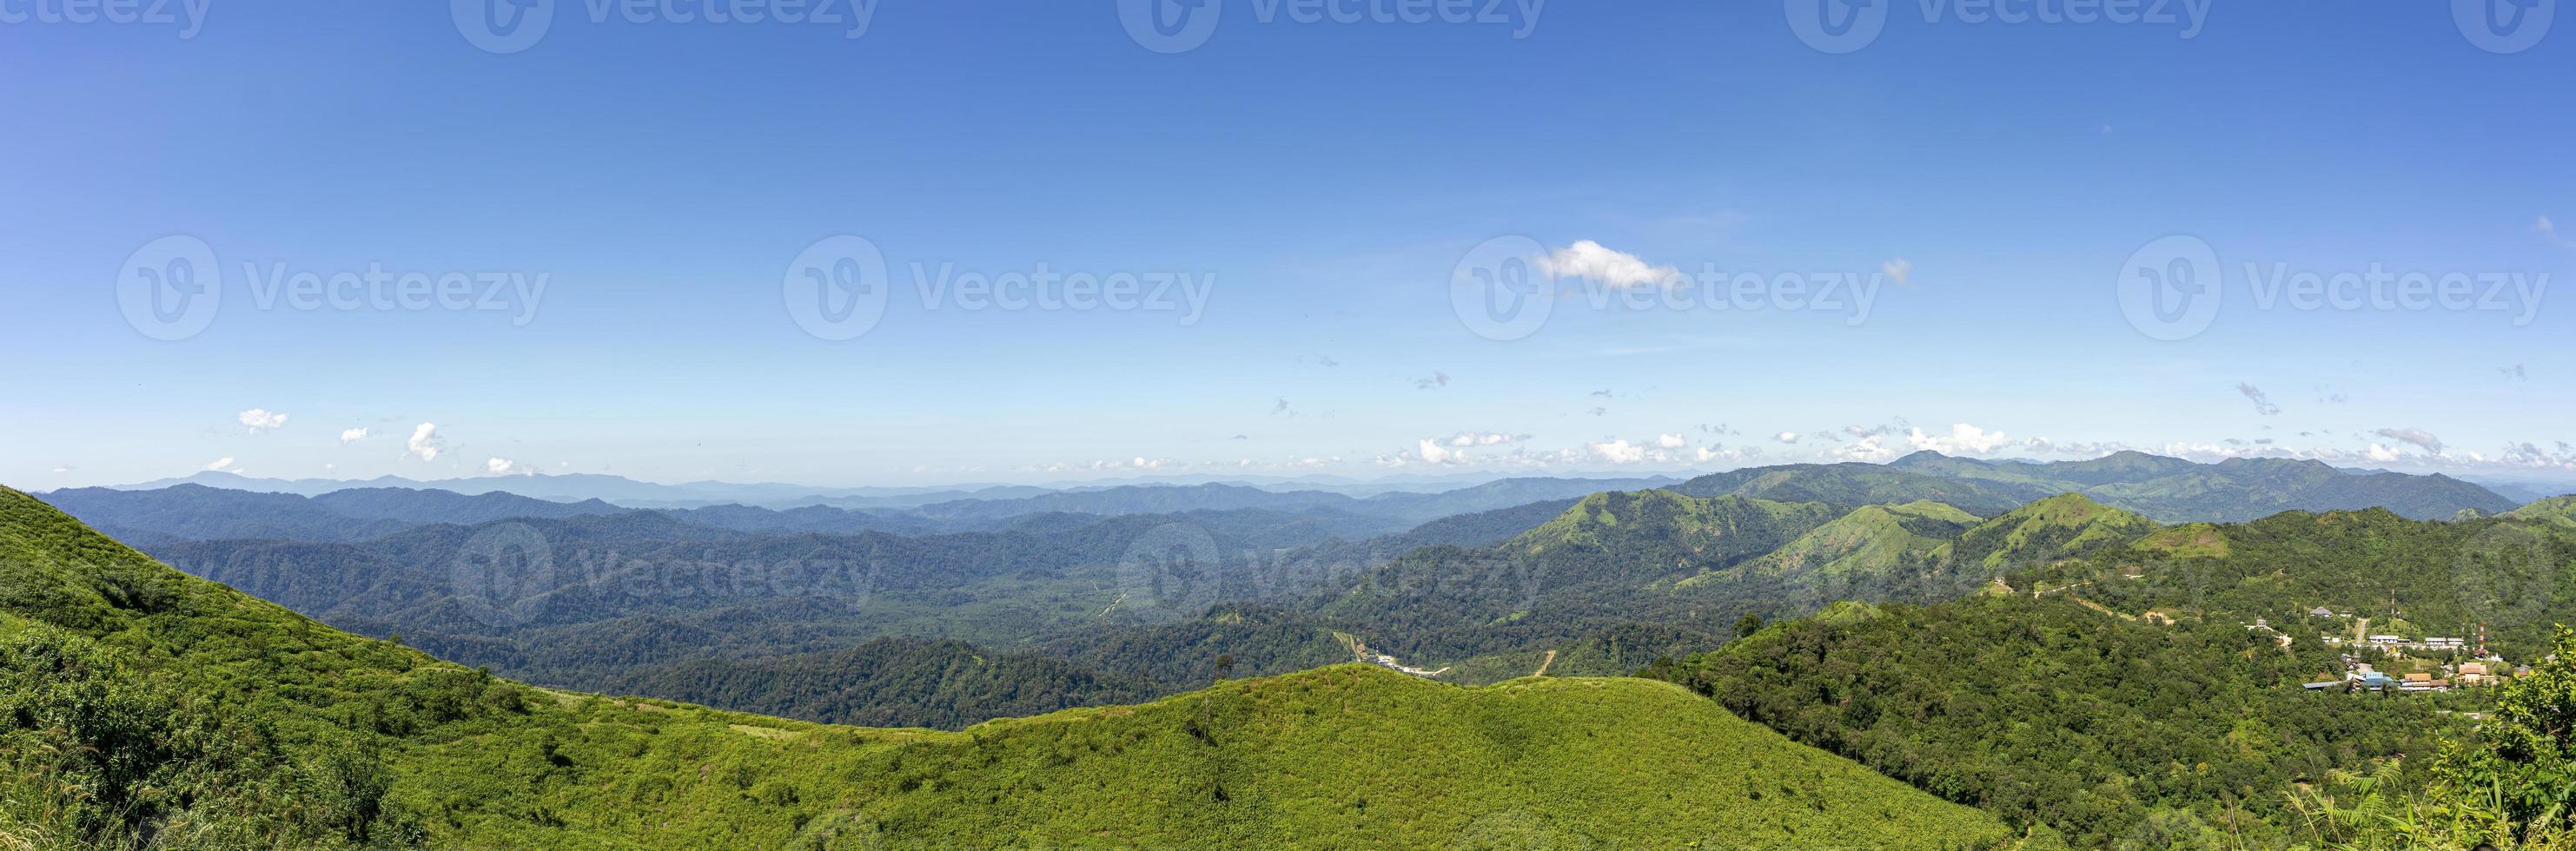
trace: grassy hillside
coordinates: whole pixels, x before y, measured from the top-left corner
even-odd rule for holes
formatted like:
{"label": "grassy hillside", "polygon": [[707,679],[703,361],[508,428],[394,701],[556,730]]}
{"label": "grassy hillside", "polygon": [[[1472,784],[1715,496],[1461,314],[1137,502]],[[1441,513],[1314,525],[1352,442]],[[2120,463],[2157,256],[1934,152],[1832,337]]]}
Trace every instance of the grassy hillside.
{"label": "grassy hillside", "polygon": [[1329,847],[1467,845],[2000,847],[2011,835],[2000,823],[1788,741],[1673,687],[1639,680],[1548,680],[1466,690],[1354,665],[1222,686],[1144,706],[1088,709],[980,725],[960,733],[832,727],[671,704],[540,691],[339,631],[154,562],[21,493],[0,488],[0,697],[13,711],[0,714],[0,829],[13,846],[91,847],[178,841],[196,847],[321,847],[423,844],[436,847],[916,847],[1009,846]]}
{"label": "grassy hillside", "polygon": [[1997,572],[2016,566],[2036,564],[2124,544],[2157,530],[2157,523],[2142,516],[2101,505],[2081,495],[2069,493],[2031,503],[1968,530],[1952,548],[1947,557],[1961,565]]}
{"label": "grassy hillside", "polygon": [[1785,577],[1800,585],[1835,587],[1870,585],[1884,587],[1901,572],[1916,568],[1981,521],[1975,515],[1947,505],[1926,500],[1899,505],[1864,506],[1824,524],[1780,548],[1749,562],[1746,569],[1761,574]]}
{"label": "grassy hillside", "polygon": [[1872,504],[1900,504],[1926,500],[1948,504],[1982,516],[2005,512],[2027,501],[2051,493],[2054,489],[2018,482],[1972,480],[1874,464],[1844,463],[1838,464],[1800,464],[1750,468],[1700,477],[1671,488],[1676,492],[1701,497],[1731,496],[1793,502],[1819,502],[1849,507]]}

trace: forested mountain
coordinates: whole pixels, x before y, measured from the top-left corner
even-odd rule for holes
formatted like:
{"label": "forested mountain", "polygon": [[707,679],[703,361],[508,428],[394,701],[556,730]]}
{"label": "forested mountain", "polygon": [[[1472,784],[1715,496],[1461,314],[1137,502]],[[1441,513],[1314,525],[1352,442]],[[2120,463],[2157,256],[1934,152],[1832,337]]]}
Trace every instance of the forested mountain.
{"label": "forested mountain", "polygon": [[497,492],[469,496],[448,491],[377,488],[338,490],[315,496],[228,490],[189,484],[155,490],[67,489],[46,495],[55,505],[95,526],[146,543],[185,539],[276,539],[302,541],[349,542],[369,540],[419,526],[435,524],[476,524],[511,518],[558,518],[626,511],[597,500],[574,503],[553,502]]}
{"label": "forested mountain", "polygon": [[2340,678],[2347,651],[2392,670],[2439,673],[2447,653],[2414,651],[2399,659],[2359,646],[2362,634],[2474,637],[2483,625],[2488,647],[2511,661],[2535,660],[2550,648],[2550,628],[2576,606],[2576,529],[2557,506],[2535,506],[2518,516],[2450,522],[2414,521],[2385,510],[2279,514],[2247,524],[2171,526],[2139,535],[2142,521],[2067,495],[1971,529],[1958,546],[1963,557],[2010,552],[1997,592],[1923,606],[1840,607],[1820,617],[1772,626],[1746,641],[1654,669],[1792,737],[1845,754],[1950,799],[1980,805],[2023,825],[2049,825],[2086,846],[2283,847],[2315,816],[2290,809],[2293,793],[2333,772],[2378,774],[2382,758],[2430,755],[2435,740],[2465,735],[2455,712],[2479,708],[2476,694],[2381,697],[2306,692],[2298,684]]}
{"label": "forested mountain", "polygon": [[1980,516],[1992,516],[2052,492],[2038,488],[1959,479],[1882,465],[1852,462],[1837,464],[1803,464],[1750,468],[1696,478],[1671,488],[1674,492],[1702,497],[1727,496],[1851,506],[1929,501],[1950,505]]}
{"label": "forested mountain", "polygon": [[2414,519],[2448,519],[2467,509],[2492,514],[2512,509],[2517,503],[2482,487],[2446,476],[2344,471],[2318,461],[2270,458],[2230,458],[2211,465],[2126,451],[2090,461],[2040,463],[2008,460],[1986,461],[1921,452],[1890,463],[1891,468],[2055,493],[2077,491],[2099,502],[2166,522],[2241,522],[2291,510],[2315,512],[2383,508]]}
{"label": "forested mountain", "polygon": [[964,733],[831,727],[675,705],[536,690],[331,628],[150,561],[21,493],[0,488],[0,673],[14,711],[0,714],[12,781],[0,786],[0,811],[13,837],[36,847],[144,842],[206,847],[883,847],[887,845],[1408,846],[1465,841],[1488,845],[1730,846],[1826,841],[1884,847],[2004,847],[2014,835],[1989,816],[1933,798],[1738,719],[1682,690],[1641,680],[1541,680],[1470,690],[1356,665],[1229,684],[1157,703],[986,723]]}
{"label": "forested mountain", "polygon": [[2285,652],[2269,638],[2228,621],[2159,627],[2098,612],[2064,597],[1981,596],[1925,607],[1897,605],[1778,625],[1718,652],[1649,669],[1798,740],[1834,751],[1951,800],[1978,805],[2023,826],[2045,826],[2081,847],[2284,847],[2300,826],[2289,806],[2293,786],[2335,771],[2368,771],[2382,758],[2428,755],[2449,724],[2442,702],[2424,694],[2388,699],[2303,691],[2297,684],[2341,668],[2332,649],[2311,642]]}

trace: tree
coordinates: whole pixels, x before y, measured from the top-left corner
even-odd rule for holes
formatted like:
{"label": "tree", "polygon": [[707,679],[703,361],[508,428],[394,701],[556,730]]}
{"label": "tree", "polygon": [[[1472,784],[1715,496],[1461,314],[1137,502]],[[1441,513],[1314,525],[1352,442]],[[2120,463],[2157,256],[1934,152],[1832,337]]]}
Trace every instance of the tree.
{"label": "tree", "polygon": [[1764,623],[1761,617],[1757,614],[1747,613],[1737,623],[1735,629],[1735,637],[1740,638],[1748,637],[1760,631]]}

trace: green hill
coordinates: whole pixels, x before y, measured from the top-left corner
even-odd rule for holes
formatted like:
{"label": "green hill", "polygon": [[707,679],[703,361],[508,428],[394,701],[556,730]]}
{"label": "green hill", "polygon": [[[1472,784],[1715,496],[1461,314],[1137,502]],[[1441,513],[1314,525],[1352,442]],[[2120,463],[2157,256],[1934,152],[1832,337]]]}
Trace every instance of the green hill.
{"label": "green hill", "polygon": [[1697,566],[1731,562],[1771,550],[1829,521],[1837,512],[1821,503],[1792,503],[1727,496],[1700,499],[1661,489],[1631,492],[1611,492],[1589,495],[1564,513],[1503,545],[1506,551],[1541,558],[1613,553],[1648,571],[1670,572]]}
{"label": "green hill", "polygon": [[2061,489],[2035,486],[2028,483],[1966,479],[1866,463],[1799,464],[1751,468],[1703,476],[1673,487],[1673,491],[1699,497],[1731,496],[1793,502],[1819,502],[1849,507],[1874,504],[1899,504],[1928,500],[1951,505],[1982,516],[1991,516]]}
{"label": "green hill", "polygon": [[2101,505],[2079,494],[2070,493],[2033,502],[1966,531],[1946,556],[1964,569],[1979,569],[1996,572],[2016,566],[2043,563],[2127,543],[2158,529],[2156,522],[2135,514]]}
{"label": "green hill", "polygon": [[1785,545],[1747,563],[1747,570],[1759,574],[1783,577],[1801,586],[1849,588],[1855,586],[1884,587],[1902,572],[1922,567],[1934,554],[1981,521],[1975,515],[1941,503],[1922,501],[1904,504],[1864,506],[1824,524]]}
{"label": "green hill", "polygon": [[2505,514],[2506,517],[2544,523],[2564,528],[2576,529],[2576,496],[2560,496],[2534,502]]}
{"label": "green hill", "polygon": [[1140,706],[1096,708],[982,724],[958,733],[825,726],[686,706],[537,690],[336,630],[152,561],[22,493],[0,487],[0,705],[0,754],[11,781],[0,785],[0,836],[24,846],[352,847],[991,847],[995,846],[1336,847],[1470,845],[1998,847],[2011,839],[2002,824],[1789,741],[1668,685],[1619,678],[1525,681],[1472,690],[1352,665],[1236,683]]}

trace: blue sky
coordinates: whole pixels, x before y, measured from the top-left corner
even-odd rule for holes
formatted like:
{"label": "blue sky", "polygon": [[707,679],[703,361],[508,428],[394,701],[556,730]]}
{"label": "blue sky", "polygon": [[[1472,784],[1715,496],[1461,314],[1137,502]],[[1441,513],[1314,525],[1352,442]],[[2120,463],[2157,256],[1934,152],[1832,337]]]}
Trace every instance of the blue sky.
{"label": "blue sky", "polygon": [[[2575,30],[2510,44],[2455,24],[2447,4],[2227,4],[2176,23],[2006,23],[1954,2],[1884,5],[1885,29],[1850,53],[1818,51],[1790,27],[1790,3],[1502,5],[1503,22],[1404,22],[1397,0],[1342,5],[1356,23],[1294,21],[1297,6],[1223,0],[1205,43],[1164,54],[1131,37],[1116,3],[885,3],[853,25],[671,21],[695,1],[645,7],[642,24],[560,0],[535,44],[505,55],[480,49],[443,3],[171,2],[172,23],[59,21],[60,0],[0,1],[0,355],[17,366],[0,402],[0,481],[27,489],[137,481],[222,466],[260,477],[430,477],[533,471],[863,485],[1154,475],[1698,470],[1913,451],[2071,459],[2122,446],[2207,458],[2263,453],[2472,475],[2576,474],[2576,314],[2558,284],[2576,271]],[[972,309],[915,282],[925,272],[1180,276],[1207,289],[1128,309]],[[800,253],[846,234],[883,256],[883,317],[850,340],[811,335],[788,307]],[[2172,259],[2141,247],[2177,234],[2207,244],[2219,283],[2213,313],[2160,340],[2122,310],[2123,275]],[[1452,302],[1473,249],[1499,238],[1550,309],[1532,334],[1494,340]],[[2264,278],[2374,270],[2469,280],[2465,301],[2303,309]],[[375,300],[302,309],[269,278],[370,271],[469,280],[462,310]],[[214,257],[201,328],[130,320],[120,294],[149,293],[174,235]],[[1755,311],[1678,304],[1708,270],[1756,280]],[[1871,306],[1781,306],[1819,280],[1872,289]]]}

